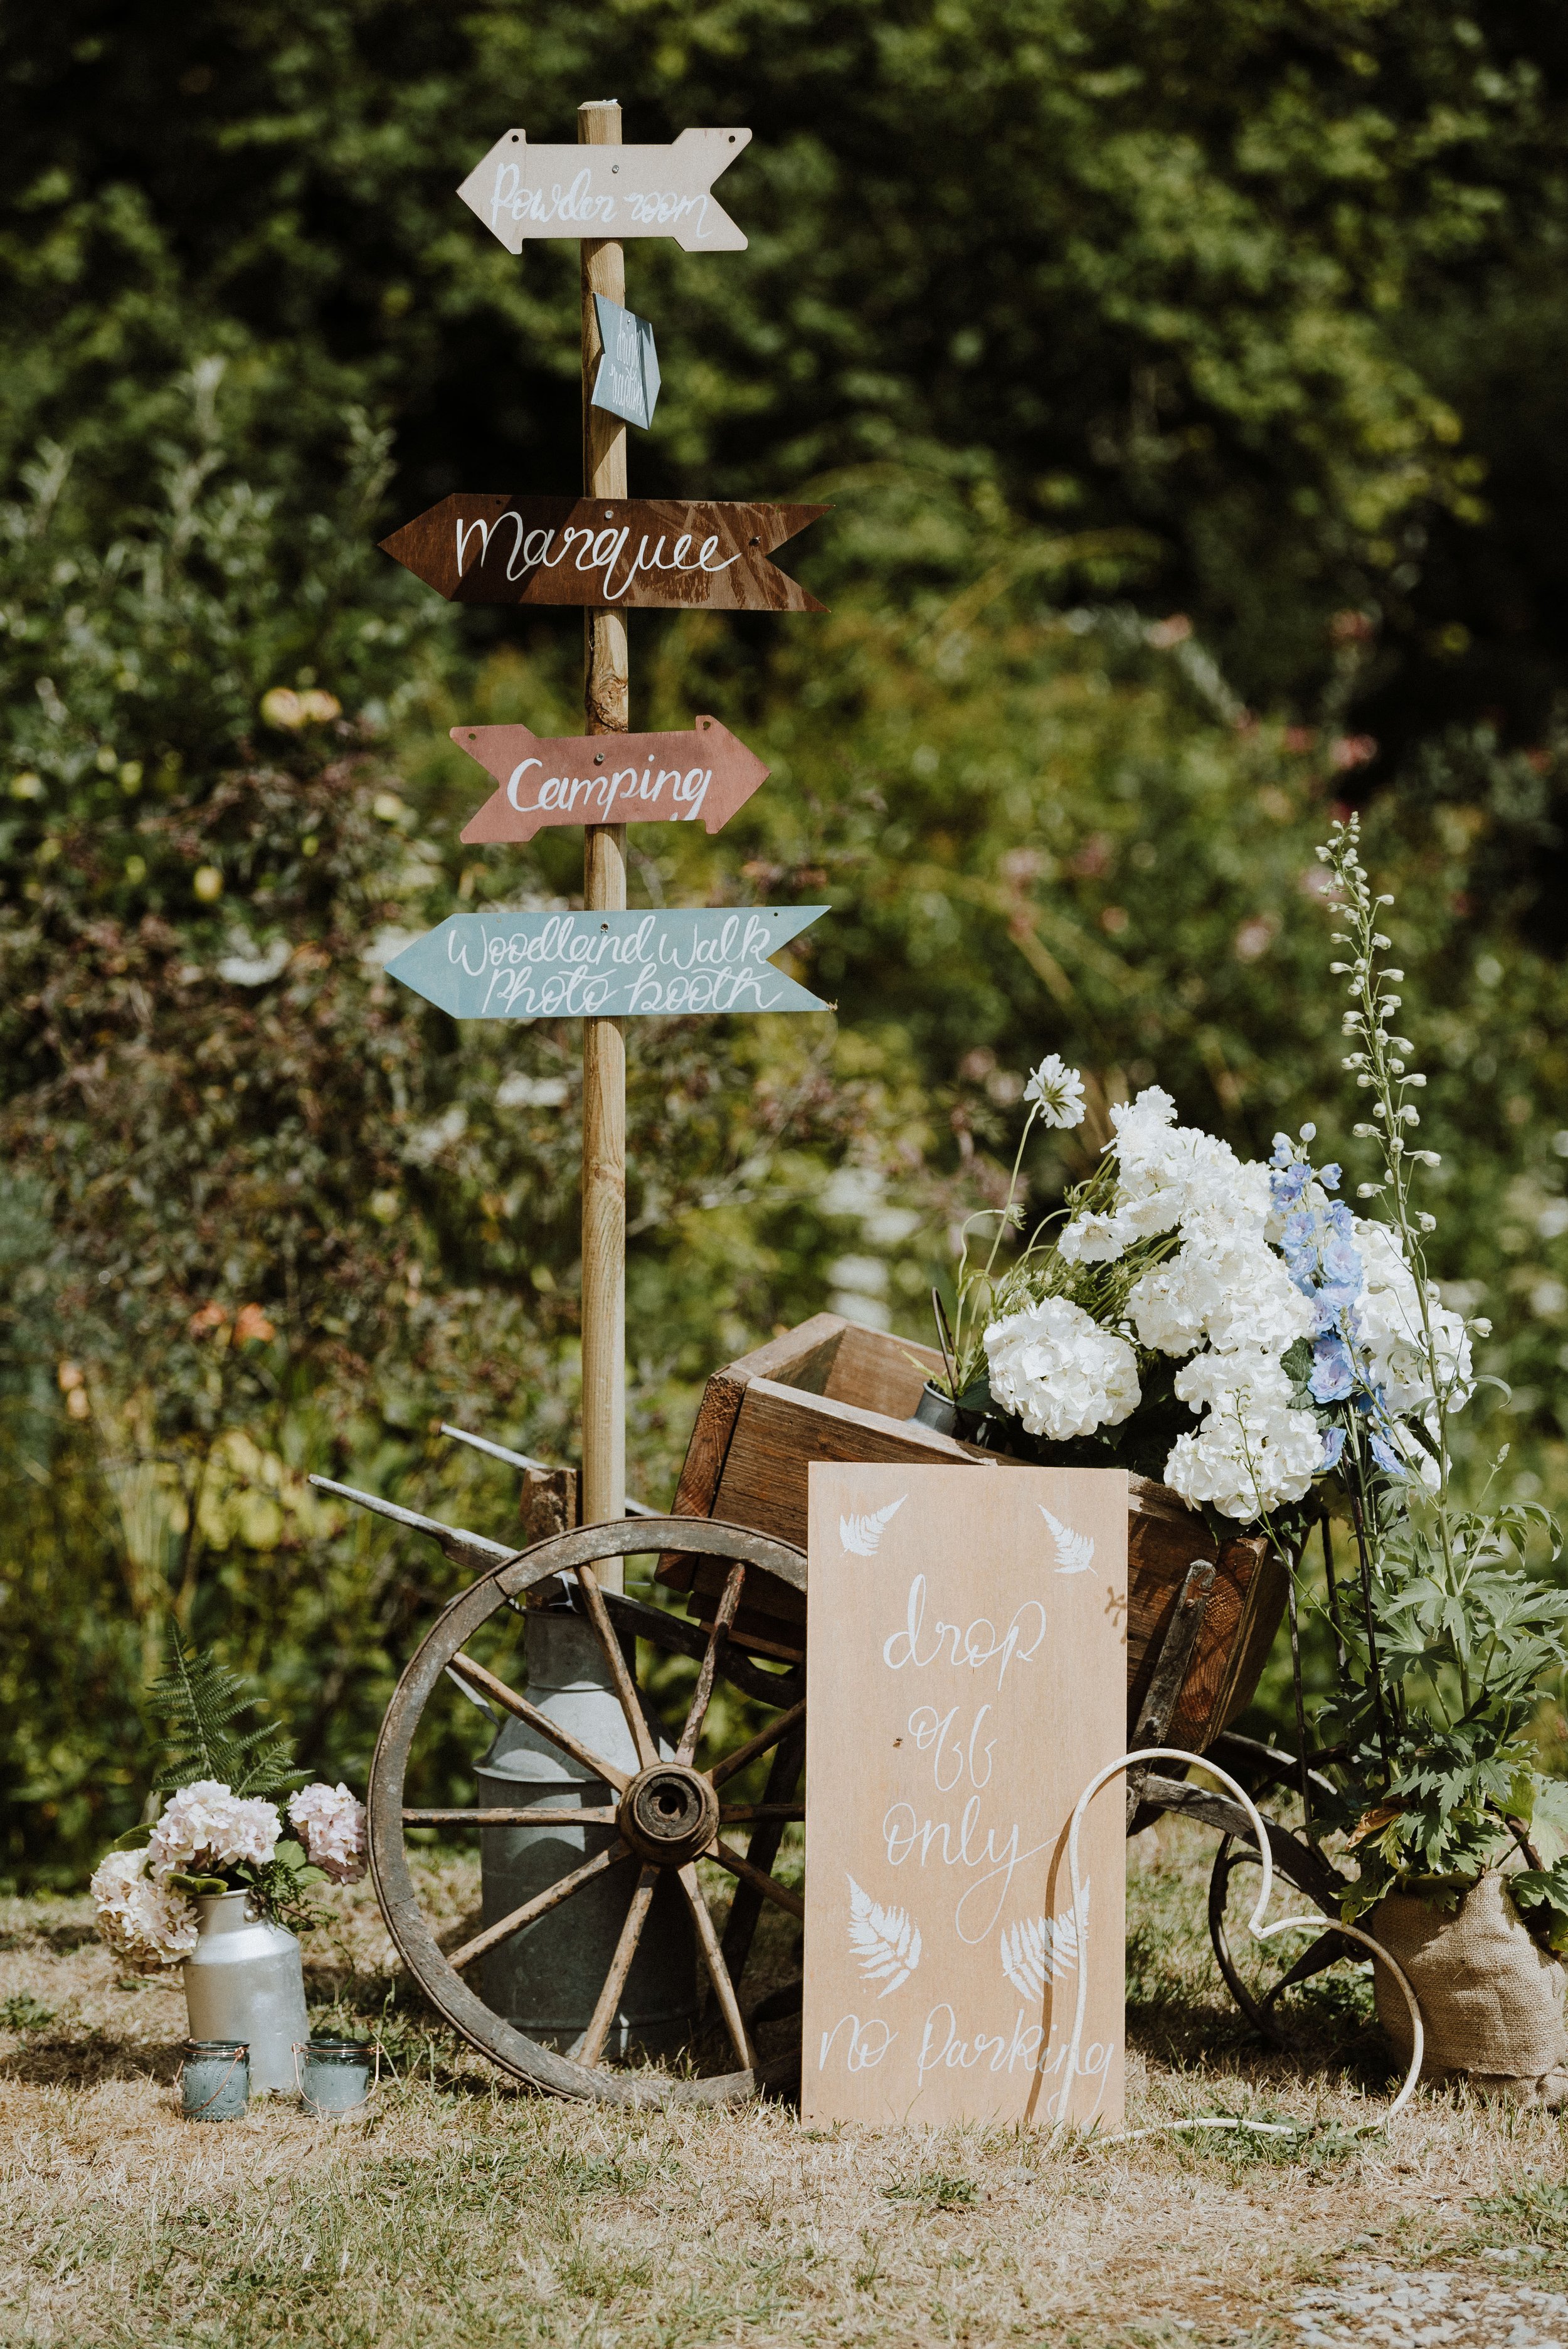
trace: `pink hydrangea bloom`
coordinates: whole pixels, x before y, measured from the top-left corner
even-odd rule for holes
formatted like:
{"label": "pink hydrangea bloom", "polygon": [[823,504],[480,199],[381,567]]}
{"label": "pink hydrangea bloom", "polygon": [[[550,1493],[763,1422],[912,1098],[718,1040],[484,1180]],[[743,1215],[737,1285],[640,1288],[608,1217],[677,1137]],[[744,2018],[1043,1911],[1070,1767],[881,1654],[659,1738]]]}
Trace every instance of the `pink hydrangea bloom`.
{"label": "pink hydrangea bloom", "polygon": [[367,1825],[364,1806],[341,1782],[335,1788],[319,1782],[301,1789],[288,1799],[288,1818],[300,1836],[311,1862],[321,1868],[335,1883],[354,1883],[365,1874]]}
{"label": "pink hydrangea bloom", "polygon": [[97,1904],[98,1930],[108,1947],[120,1961],[137,1972],[150,1973],[181,1961],[196,1949],[197,1912],[192,1900],[154,1883],[148,1873],[148,1855],[145,1851],[108,1852],[94,1874],[89,1888]]}
{"label": "pink hydrangea bloom", "polygon": [[263,1798],[237,1796],[222,1782],[198,1781],[180,1790],[169,1802],[154,1829],[149,1847],[149,1869],[155,1882],[161,1883],[170,1873],[219,1871],[245,1861],[262,1867],[273,1858],[282,1826],[276,1806]]}

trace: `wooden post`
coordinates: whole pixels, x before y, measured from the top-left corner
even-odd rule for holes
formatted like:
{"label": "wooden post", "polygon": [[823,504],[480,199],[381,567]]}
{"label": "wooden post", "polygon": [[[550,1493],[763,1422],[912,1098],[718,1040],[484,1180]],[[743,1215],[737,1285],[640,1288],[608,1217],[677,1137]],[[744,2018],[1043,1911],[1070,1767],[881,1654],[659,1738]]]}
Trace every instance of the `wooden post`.
{"label": "wooden post", "polygon": [[[582,1237],[582,1514],[584,1524],[619,1520],[624,1512],[625,1042],[623,1021],[592,1019],[584,1020]],[[620,241],[583,240],[581,244],[583,463],[584,494],[619,500],[628,496],[625,424],[590,402],[602,347],[593,296],[597,294],[625,303],[624,250]],[[591,609],[585,614],[584,673],[585,732],[592,734],[629,731],[629,660],[625,616],[620,611]],[[625,826],[588,827],[584,843],[584,904],[592,911],[626,906]],[[579,143],[622,144],[621,108],[612,100],[585,103],[578,110]],[[601,1583],[618,1589],[623,1579],[619,1562],[604,1561]]]}

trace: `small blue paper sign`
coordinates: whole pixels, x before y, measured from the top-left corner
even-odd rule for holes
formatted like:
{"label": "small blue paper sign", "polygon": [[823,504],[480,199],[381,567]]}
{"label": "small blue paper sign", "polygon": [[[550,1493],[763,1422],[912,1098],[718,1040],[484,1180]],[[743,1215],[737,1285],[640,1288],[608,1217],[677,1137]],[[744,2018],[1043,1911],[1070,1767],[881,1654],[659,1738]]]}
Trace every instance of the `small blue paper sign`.
{"label": "small blue paper sign", "polygon": [[645,429],[651,424],[661,383],[651,323],[597,293],[594,298],[603,350],[590,403]]}
{"label": "small blue paper sign", "polygon": [[818,907],[498,913],[452,916],[386,964],[389,974],[456,1018],[529,1019],[562,1017],[616,1018],[706,1013],[810,1011],[831,1008],[773,967],[769,958],[828,910]]}

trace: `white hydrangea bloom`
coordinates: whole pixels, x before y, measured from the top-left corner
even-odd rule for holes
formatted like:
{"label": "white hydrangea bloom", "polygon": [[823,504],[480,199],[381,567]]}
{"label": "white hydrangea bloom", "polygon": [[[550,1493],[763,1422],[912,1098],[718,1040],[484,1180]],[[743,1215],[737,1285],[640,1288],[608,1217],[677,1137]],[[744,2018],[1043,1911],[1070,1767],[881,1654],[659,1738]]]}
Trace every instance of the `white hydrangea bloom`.
{"label": "white hydrangea bloom", "polygon": [[1233,1351],[1206,1351],[1183,1366],[1175,1378],[1175,1392],[1195,1410],[1208,1408],[1197,1432],[1178,1437],[1166,1462],[1165,1481],[1191,1504],[1209,1503],[1231,1517],[1246,1523],[1283,1503],[1303,1498],[1323,1463],[1323,1438],[1313,1414],[1289,1409],[1290,1381],[1276,1358],[1262,1350],[1250,1348]]}
{"label": "white hydrangea bloom", "polygon": [[[1392,1413],[1422,1414],[1434,1402],[1417,1279],[1404,1258],[1397,1233],[1387,1224],[1357,1217],[1354,1229],[1365,1272],[1365,1287],[1357,1307],[1372,1382],[1381,1389]],[[1434,1293],[1428,1303],[1440,1376],[1452,1408],[1462,1405],[1474,1389],[1470,1340],[1462,1317],[1441,1305]]]}
{"label": "white hydrangea bloom", "polygon": [[1244,1347],[1281,1355],[1297,1337],[1312,1333],[1311,1304],[1295,1286],[1282,1259],[1264,1244],[1261,1235],[1204,1214],[1183,1225],[1183,1243],[1176,1255],[1142,1277],[1129,1294],[1128,1311],[1141,1344],[1174,1355],[1185,1355],[1204,1343],[1227,1351]]}
{"label": "white hydrangea bloom", "polygon": [[1125,1244],[1113,1216],[1097,1213],[1086,1213],[1067,1225],[1057,1242],[1057,1252],[1065,1263],[1115,1262],[1124,1252]]}
{"label": "white hydrangea bloom", "polygon": [[290,1822],[298,1832],[311,1863],[321,1868],[335,1883],[357,1882],[365,1873],[366,1843],[365,1807],[341,1782],[335,1788],[318,1782],[293,1794],[287,1805]]}
{"label": "white hydrangea bloom", "polygon": [[263,1798],[236,1796],[222,1782],[197,1781],[181,1790],[170,1800],[154,1829],[149,1849],[150,1872],[159,1883],[174,1872],[203,1873],[244,1862],[263,1865],[273,1858],[282,1825],[275,1806]]}
{"label": "white hydrangea bloom", "polygon": [[1122,1240],[1156,1237],[1200,1216],[1261,1232],[1270,1208],[1267,1167],[1238,1159],[1227,1144],[1202,1132],[1172,1124],[1174,1103],[1158,1088],[1150,1088],[1130,1104],[1111,1109],[1117,1136],[1118,1187],[1113,1224]]}
{"label": "white hydrangea bloom", "polygon": [[108,1852],[92,1877],[89,1888],[97,1907],[98,1930],[114,1955],[134,1971],[150,1973],[182,1961],[196,1949],[197,1914],[193,1900],[155,1884],[149,1875],[147,1851]]}
{"label": "white hydrangea bloom", "polygon": [[1062,1442],[1126,1420],[1141,1400],[1134,1351],[1125,1339],[1096,1323],[1089,1315],[1064,1298],[1046,1298],[988,1326],[984,1336],[993,1396],[1033,1434]]}

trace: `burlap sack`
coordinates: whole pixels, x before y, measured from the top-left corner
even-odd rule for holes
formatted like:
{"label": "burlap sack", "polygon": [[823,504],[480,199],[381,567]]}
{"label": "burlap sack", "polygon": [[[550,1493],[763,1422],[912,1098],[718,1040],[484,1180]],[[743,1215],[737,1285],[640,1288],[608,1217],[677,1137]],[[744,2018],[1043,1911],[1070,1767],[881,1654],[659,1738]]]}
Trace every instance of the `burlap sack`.
{"label": "burlap sack", "polygon": [[[1524,2103],[1553,2106],[1568,2101],[1568,2026],[1564,2020],[1564,1969],[1532,1939],[1517,1912],[1501,1875],[1489,1871],[1450,1911],[1414,1894],[1387,1895],[1367,1919],[1367,1928],[1405,1971],[1419,2003],[1425,2034],[1422,2078],[1437,2080],[1463,2076],[1475,2087]],[[1377,2018],[1405,2064],[1412,2046],[1408,2011],[1398,1984],[1386,1967],[1373,1966]]]}

